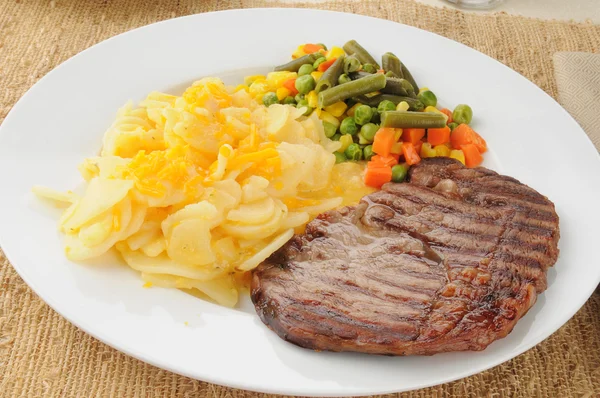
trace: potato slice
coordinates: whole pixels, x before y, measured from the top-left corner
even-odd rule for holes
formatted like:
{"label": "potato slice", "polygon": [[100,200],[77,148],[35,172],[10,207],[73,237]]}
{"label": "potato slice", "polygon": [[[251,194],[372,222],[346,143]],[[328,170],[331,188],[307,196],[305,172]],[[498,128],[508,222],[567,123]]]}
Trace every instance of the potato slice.
{"label": "potato slice", "polygon": [[229,211],[226,219],[229,221],[238,222],[247,225],[254,225],[266,222],[273,217],[275,209],[274,199],[268,197],[262,200],[247,204],[240,205],[237,209],[233,209]]}
{"label": "potato slice", "polygon": [[167,243],[167,252],[170,258],[176,262],[181,263],[186,265],[199,266],[215,263],[216,257],[212,250],[211,243],[210,223],[205,220],[195,219],[187,219],[174,226]]}

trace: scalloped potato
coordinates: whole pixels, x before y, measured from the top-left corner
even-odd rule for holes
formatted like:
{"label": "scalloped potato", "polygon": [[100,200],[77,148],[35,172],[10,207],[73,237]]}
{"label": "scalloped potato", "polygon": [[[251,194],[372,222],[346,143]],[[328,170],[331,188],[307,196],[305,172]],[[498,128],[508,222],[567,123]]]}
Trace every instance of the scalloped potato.
{"label": "scalloped potato", "polygon": [[342,145],[325,137],[322,124],[316,114],[306,117],[296,107],[278,104],[267,107],[259,104],[244,90],[236,91],[214,78],[206,78],[196,82],[179,97],[153,92],[135,108],[130,102],[118,112],[116,120],[105,134],[101,155],[84,160],[79,169],[88,187],[82,196],[35,187],[37,195],[68,204],[59,222],[60,231],[65,234],[65,253],[70,260],[79,261],[99,256],[113,248],[119,251],[127,264],[140,272],[143,280],[159,286],[198,290],[222,305],[233,306],[237,303],[240,275],[251,270],[279,248],[317,214],[347,203],[343,193],[349,189],[368,193],[361,181],[362,166],[335,165],[334,152]]}

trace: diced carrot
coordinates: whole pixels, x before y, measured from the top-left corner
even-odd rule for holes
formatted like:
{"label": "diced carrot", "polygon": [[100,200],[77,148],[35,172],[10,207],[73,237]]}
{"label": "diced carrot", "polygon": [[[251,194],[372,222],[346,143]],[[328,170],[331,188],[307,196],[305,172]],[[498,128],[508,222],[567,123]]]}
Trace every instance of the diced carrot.
{"label": "diced carrot", "polygon": [[[391,167],[381,166],[375,164],[367,167],[365,174],[364,181],[366,185],[376,188],[380,188],[384,184],[391,181],[392,177],[392,172]],[[374,162],[369,162],[370,165]]]}
{"label": "diced carrot", "polygon": [[303,48],[303,51],[307,54],[311,54],[317,52],[323,48],[321,45],[315,44],[305,44]]}
{"label": "diced carrot", "polygon": [[420,140],[413,144],[415,148],[415,150],[419,155],[423,145],[423,142],[424,141]]}
{"label": "diced carrot", "polygon": [[425,136],[425,129],[408,128],[404,128],[403,131],[402,136],[402,140],[405,142],[409,142],[413,144],[415,144]]}
{"label": "diced carrot", "polygon": [[480,153],[483,153],[487,151],[487,144],[485,140],[476,132],[474,132],[475,136],[474,144],[476,145]]}
{"label": "diced carrot", "polygon": [[377,70],[377,74],[378,73],[384,74],[385,72],[385,70],[384,69],[381,69]]}
{"label": "diced carrot", "polygon": [[445,126],[442,128],[429,128],[427,131],[427,141],[433,146],[444,144],[450,142],[450,134],[451,132],[449,126]]}
{"label": "diced carrot", "polygon": [[475,133],[471,127],[466,124],[461,124],[453,130],[451,134],[450,139],[451,144],[454,149],[460,149],[460,146],[474,143],[475,139]]}
{"label": "diced carrot", "polygon": [[409,165],[411,165],[419,163],[421,159],[416,150],[414,145],[411,143],[407,142],[403,144],[402,148],[406,163]]}
{"label": "diced carrot", "polygon": [[283,86],[289,90],[290,90],[290,95],[292,96],[296,96],[294,95],[298,94],[298,90],[295,87],[295,83],[296,79],[294,78],[293,78],[285,81],[284,80]]}
{"label": "diced carrot", "polygon": [[386,157],[390,154],[392,146],[396,142],[394,138],[395,129],[391,128],[380,128],[375,135],[374,140],[372,147],[373,151],[377,154]]}
{"label": "diced carrot", "polygon": [[444,109],[439,110],[443,113],[448,117],[447,123],[451,123],[453,122],[452,113],[453,115],[452,111],[447,108],[442,108]]}
{"label": "diced carrot", "polygon": [[465,158],[465,165],[470,168],[476,167],[482,163],[483,158],[479,150],[475,144],[466,144],[461,146],[461,150],[463,151]]}
{"label": "diced carrot", "polygon": [[[382,165],[383,166],[391,167],[397,164],[398,164],[398,159],[392,154],[391,154],[386,157],[385,157],[381,155],[376,155],[371,158],[371,161]],[[399,154],[398,157],[399,159]]]}
{"label": "diced carrot", "polygon": [[333,58],[329,60],[321,63],[318,67],[318,71],[323,72],[324,72],[335,62],[337,58]]}

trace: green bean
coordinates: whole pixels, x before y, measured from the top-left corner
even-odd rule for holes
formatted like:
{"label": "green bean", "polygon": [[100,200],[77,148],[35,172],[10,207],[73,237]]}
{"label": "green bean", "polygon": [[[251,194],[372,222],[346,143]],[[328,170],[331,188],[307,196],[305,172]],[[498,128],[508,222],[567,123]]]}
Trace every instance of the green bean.
{"label": "green bean", "polygon": [[346,56],[344,62],[344,73],[347,74],[354,72],[359,71],[361,67],[361,64],[359,60],[354,56],[349,55],[351,56]]}
{"label": "green bean", "polygon": [[437,98],[434,93],[428,90],[427,90],[420,92],[417,97],[426,107],[431,106],[435,107],[437,104]]}
{"label": "green bean", "polygon": [[382,61],[383,69],[387,72],[392,72],[395,76],[399,78],[403,78],[401,63],[399,59],[393,53],[387,52],[382,57]]}
{"label": "green bean", "polygon": [[362,78],[371,76],[374,74],[363,71],[358,71],[356,72],[350,73],[349,75],[352,80],[356,80]]}
{"label": "green bean", "polygon": [[452,118],[456,123],[461,124],[467,124],[471,123],[473,115],[473,111],[472,111],[471,107],[465,104],[459,104],[454,109]]}
{"label": "green bean", "polygon": [[374,64],[367,63],[365,65],[364,63],[362,70],[367,73],[369,73],[371,74],[376,72],[377,70],[377,69]]}
{"label": "green bean", "polygon": [[318,43],[316,44],[320,46],[324,49],[323,50],[327,51],[328,49],[326,45],[322,43]]}
{"label": "green bean", "polygon": [[380,115],[377,110],[377,107],[375,107],[371,106],[372,112],[373,110],[373,115],[371,119],[371,122],[376,124],[380,123],[381,117],[380,119]]}
{"label": "green bean", "polygon": [[388,94],[381,94],[374,96],[370,97],[364,96],[359,96],[353,99],[364,104],[372,106],[378,106],[379,103],[385,100],[391,101],[396,105],[403,101],[407,102],[409,105],[409,110],[418,111],[422,110],[426,107],[418,100],[410,97],[405,97]]}
{"label": "green bean", "polygon": [[379,129],[379,125],[372,123],[367,123],[361,127],[360,134],[363,137],[369,142],[373,142],[375,135]]}
{"label": "green bean", "polygon": [[372,148],[372,145],[367,145],[363,150],[363,155],[364,159],[368,161],[371,160],[372,156],[375,154]]}
{"label": "green bean", "polygon": [[316,85],[314,78],[310,75],[303,75],[305,76],[300,76],[296,79],[295,83],[295,87],[298,91],[298,92],[302,94],[306,94],[313,90],[315,87],[315,83]]}
{"label": "green bean", "polygon": [[362,159],[363,153],[363,152],[359,145],[355,143],[353,143],[348,146],[344,153],[347,159],[353,161],[358,161]]}
{"label": "green bean", "polygon": [[448,126],[450,129],[450,131],[452,131],[457,127],[458,127],[459,124],[455,122],[452,122],[448,124]]}
{"label": "green bean", "polygon": [[374,75],[360,79],[341,85],[333,87],[318,94],[318,102],[320,107],[324,107],[349,98],[377,91],[385,87],[386,82],[384,74],[374,74]]}
{"label": "green bean", "polygon": [[268,107],[269,106],[273,104],[279,103],[278,97],[277,97],[276,93],[272,92],[267,92],[269,93],[264,94],[262,98],[263,104]]}
{"label": "green bean", "polygon": [[291,105],[295,105],[296,103],[296,99],[295,101],[294,97],[288,96],[283,100],[283,104]]}
{"label": "green bean", "polygon": [[337,85],[338,84],[338,80],[343,71],[344,56],[342,55],[336,59],[334,63],[326,70],[320,78],[316,85],[315,89],[317,93],[321,92]]}
{"label": "green bean", "polygon": [[327,60],[326,59],[326,58],[322,56],[321,56],[315,60],[313,64],[314,71],[315,70],[317,70],[318,66]]}
{"label": "green bean", "polygon": [[380,92],[402,96],[409,96],[409,92],[407,91],[406,86],[403,82],[409,83],[404,79],[393,78],[387,77],[386,80],[386,86]]}
{"label": "green bean", "polygon": [[298,76],[308,75],[312,73],[314,70],[312,64],[305,64],[301,66],[298,71]]}
{"label": "green bean", "polygon": [[337,128],[334,124],[327,122],[323,122],[324,132],[326,137],[329,138],[333,137],[336,133],[337,132]]}
{"label": "green bean", "polygon": [[340,133],[336,133],[332,138],[331,136],[331,140],[335,141],[339,141],[342,135]]}
{"label": "green bean", "polygon": [[342,135],[346,134],[355,135],[358,131],[358,126],[357,126],[353,117],[345,117],[347,118],[343,119],[340,125],[340,131]]}
{"label": "green bean", "polygon": [[370,121],[373,115],[373,112],[370,106],[366,105],[360,105],[355,109],[354,113],[354,117],[356,124],[360,125],[364,125]]}
{"label": "green bean", "polygon": [[379,66],[376,61],[359,43],[354,40],[351,40],[345,43],[343,47],[344,51],[348,54],[354,55],[363,65],[368,63],[374,65],[379,70]]}
{"label": "green bean", "polygon": [[338,164],[338,163],[342,163],[347,161],[346,155],[343,153],[337,152],[337,150],[334,154],[336,159],[335,163]]}
{"label": "green bean", "polygon": [[391,71],[387,71],[386,73],[385,71],[385,75],[386,77],[399,78],[395,73]]}
{"label": "green bean", "polygon": [[407,164],[403,163],[402,164],[398,164],[393,166],[392,169],[392,181],[398,183],[403,182],[406,178],[408,173],[409,167]]}
{"label": "green bean", "polygon": [[396,107],[394,103],[392,101],[386,100],[384,100],[380,102],[377,108],[378,112],[378,113],[382,114],[383,112],[390,111],[395,111]]}
{"label": "green bean", "polygon": [[338,79],[338,84],[343,84],[352,81],[352,79],[346,74],[342,74]]}
{"label": "green bean", "polygon": [[285,64],[275,67],[273,71],[284,71],[297,72],[303,64],[312,64],[316,60],[316,56],[313,54],[309,54],[293,60]]}
{"label": "green bean", "polygon": [[421,112],[399,111],[386,111],[382,113],[381,120],[381,127],[406,128],[440,128],[446,126],[446,119],[444,114],[432,112]]}

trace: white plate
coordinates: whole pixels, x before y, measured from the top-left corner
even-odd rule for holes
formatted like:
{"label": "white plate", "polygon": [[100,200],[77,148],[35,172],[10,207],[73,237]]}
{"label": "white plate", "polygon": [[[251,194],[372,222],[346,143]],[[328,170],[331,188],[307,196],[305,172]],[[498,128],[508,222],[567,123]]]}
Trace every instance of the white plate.
{"label": "white plate", "polygon": [[[191,377],[233,387],[274,393],[312,395],[358,395],[410,390],[447,382],[476,373],[511,359],[542,341],[567,321],[582,306],[600,280],[597,249],[600,220],[600,164],[598,154],[580,127],[558,104],[537,87],[502,64],[463,45],[422,30],[374,18],[311,10],[253,9],[196,15],[162,22],[123,34],[86,50],[48,74],[23,97],[7,117],[0,130],[0,243],[17,271],[44,301],[80,328],[113,347],[149,363]],[[75,166],[99,150],[104,130],[110,125],[117,109],[129,99],[140,100],[151,90],[177,91],[195,79],[228,71],[227,79],[240,78],[250,67],[263,70],[286,61],[299,43],[320,42],[340,45],[352,37],[378,56],[389,50],[398,54],[412,70],[418,82],[435,90],[441,103],[451,108],[459,102],[473,105],[476,129],[487,139],[490,148],[485,165],[527,183],[552,199],[561,218],[561,257],[549,276],[549,289],[509,336],[481,352],[440,354],[432,357],[389,357],[312,352],[284,342],[262,324],[247,300],[241,310],[225,309],[172,289],[144,289],[138,275],[111,258],[90,266],[66,261],[56,228],[57,212],[38,202],[29,191],[35,183],[67,190],[81,182]]]}

